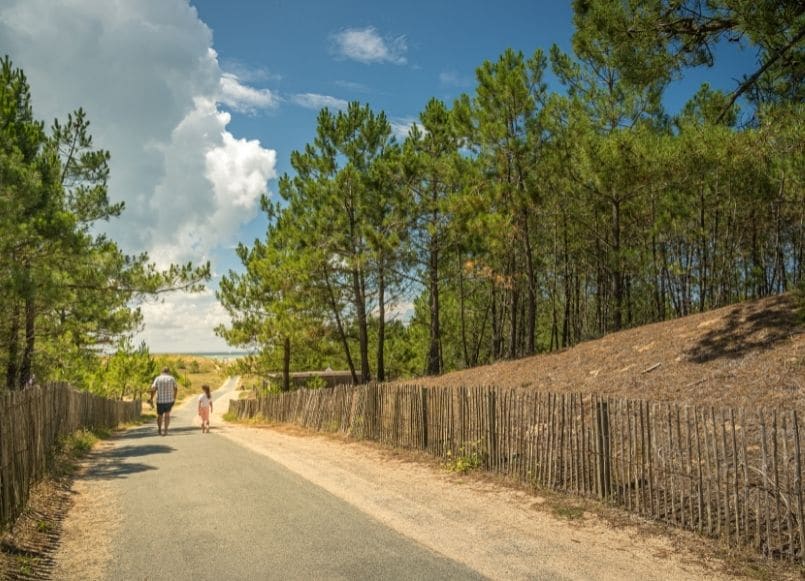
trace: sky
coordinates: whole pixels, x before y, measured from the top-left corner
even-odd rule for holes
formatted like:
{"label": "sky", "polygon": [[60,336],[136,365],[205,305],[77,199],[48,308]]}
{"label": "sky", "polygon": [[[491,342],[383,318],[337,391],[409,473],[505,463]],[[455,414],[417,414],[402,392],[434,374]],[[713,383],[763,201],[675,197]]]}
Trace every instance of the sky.
{"label": "sky", "polygon": [[[146,251],[157,264],[211,261],[214,275],[205,292],[192,295],[176,293],[142,304],[145,324],[136,341],[145,340],[153,352],[210,352],[230,349],[212,330],[229,319],[213,295],[222,274],[241,267],[233,250],[239,241],[249,243],[265,234],[266,221],[259,208],[260,195],[276,198],[276,178],[292,171],[289,156],[314,138],[317,112],[324,106],[338,110],[354,99],[386,112],[401,138],[432,96],[449,102],[474,88],[474,70],[485,60],[494,60],[508,47],[530,55],[539,47],[546,51],[553,43],[570,52],[573,29],[570,2],[551,0],[409,0],[405,2],[350,0],[0,0],[0,51],[25,71],[31,86],[35,115],[49,123],[82,106],[89,116],[95,146],[111,151],[110,199],[127,203],[123,217],[101,227],[130,254]],[[677,111],[703,81],[728,91],[756,64],[753,51],[732,47],[713,69],[696,69],[669,88],[665,100],[668,110]]]}

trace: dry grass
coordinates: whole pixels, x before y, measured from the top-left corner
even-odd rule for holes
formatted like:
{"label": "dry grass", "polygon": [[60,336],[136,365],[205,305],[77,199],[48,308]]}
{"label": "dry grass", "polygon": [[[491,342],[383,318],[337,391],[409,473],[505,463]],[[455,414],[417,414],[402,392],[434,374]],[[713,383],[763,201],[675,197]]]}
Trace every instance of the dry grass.
{"label": "dry grass", "polygon": [[254,374],[246,374],[240,376],[240,381],[237,388],[239,390],[238,399],[251,399],[262,393],[267,393],[268,388],[264,388],[265,382],[265,378],[259,376]]}
{"label": "dry grass", "polygon": [[425,377],[415,380],[416,384],[449,386],[468,385],[498,385],[556,392],[575,391],[703,405],[730,405],[751,408],[760,406],[805,409],[805,328],[797,313],[795,296],[787,294],[744,303],[671,321],[630,329],[559,352],[518,359],[451,373],[438,377]]}
{"label": "dry grass", "polygon": [[188,379],[190,384],[187,388],[179,381],[178,401],[182,401],[188,397],[198,395],[202,392],[201,386],[208,383],[213,391],[218,388],[227,378],[228,372],[226,365],[222,362],[213,358],[183,355],[167,355],[166,357],[173,363],[178,370],[181,380]]}
{"label": "dry grass", "polygon": [[59,546],[64,520],[73,502],[73,483],[80,461],[102,440],[111,436],[112,430],[91,430],[81,429],[64,438],[60,449],[56,451],[49,474],[32,488],[25,510],[7,530],[0,530],[0,579],[53,579],[54,554]]}

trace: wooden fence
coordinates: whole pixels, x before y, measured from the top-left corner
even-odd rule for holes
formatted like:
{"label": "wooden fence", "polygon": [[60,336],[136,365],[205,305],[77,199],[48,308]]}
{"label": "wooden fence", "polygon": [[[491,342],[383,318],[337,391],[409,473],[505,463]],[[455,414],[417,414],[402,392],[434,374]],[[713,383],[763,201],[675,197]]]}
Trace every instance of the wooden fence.
{"label": "wooden fence", "polygon": [[229,411],[242,418],[259,416],[271,421],[297,424],[314,430],[346,433],[354,438],[374,440],[393,447],[423,450],[440,457],[463,461],[532,485],[605,500],[643,516],[719,538],[732,545],[748,545],[769,556],[803,562],[805,542],[802,466],[803,430],[797,411],[698,407],[570,393],[558,394],[492,387],[436,388],[390,385],[371,385],[360,387],[345,386],[319,390],[301,390],[249,400],[232,400]]}
{"label": "wooden fence", "polygon": [[122,422],[132,421],[140,416],[141,402],[124,402],[107,399],[86,392],[78,391],[64,384],[50,384],[43,386],[36,386],[20,392],[8,392],[0,395],[0,529],[12,522],[20,514],[26,503],[32,486],[43,477],[50,467],[55,447],[60,438],[82,427],[113,427]]}

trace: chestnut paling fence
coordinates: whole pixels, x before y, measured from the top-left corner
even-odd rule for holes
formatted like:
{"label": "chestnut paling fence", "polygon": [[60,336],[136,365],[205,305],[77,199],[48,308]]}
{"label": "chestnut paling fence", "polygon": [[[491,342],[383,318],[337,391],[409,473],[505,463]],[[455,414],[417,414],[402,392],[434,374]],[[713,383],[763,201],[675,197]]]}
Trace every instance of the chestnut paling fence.
{"label": "chestnut paling fence", "polygon": [[80,428],[91,427],[112,428],[120,423],[135,420],[141,414],[141,402],[112,400],[74,389],[65,384],[55,383],[29,388],[23,391],[0,394],[0,528],[14,521],[24,508],[32,486],[42,478],[49,468],[53,457],[53,453],[60,438]]}
{"label": "chestnut paling fence", "polygon": [[233,400],[229,411],[241,418],[261,417],[271,421],[296,424],[318,431],[339,432],[395,447],[424,450],[438,457],[457,459],[532,485],[602,499],[644,516],[725,540],[732,545],[753,546],[765,555],[804,562],[805,538],[802,471],[803,427],[796,410],[752,410],[691,406],[572,393],[559,394],[492,387],[435,388],[381,384],[288,392],[249,400]]}

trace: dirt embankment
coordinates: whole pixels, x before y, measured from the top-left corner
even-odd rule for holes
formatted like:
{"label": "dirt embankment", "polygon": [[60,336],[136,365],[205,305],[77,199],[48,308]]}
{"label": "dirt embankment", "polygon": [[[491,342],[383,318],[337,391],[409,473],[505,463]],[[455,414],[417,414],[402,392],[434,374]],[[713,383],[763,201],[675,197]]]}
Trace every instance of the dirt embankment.
{"label": "dirt embankment", "polygon": [[757,406],[805,409],[805,327],[797,315],[796,298],[789,294],[743,303],[679,319],[640,327],[612,334],[560,352],[534,356],[416,380],[416,384],[442,386],[477,385],[497,385],[557,392],[573,391],[694,404],[721,405],[753,408]]}

